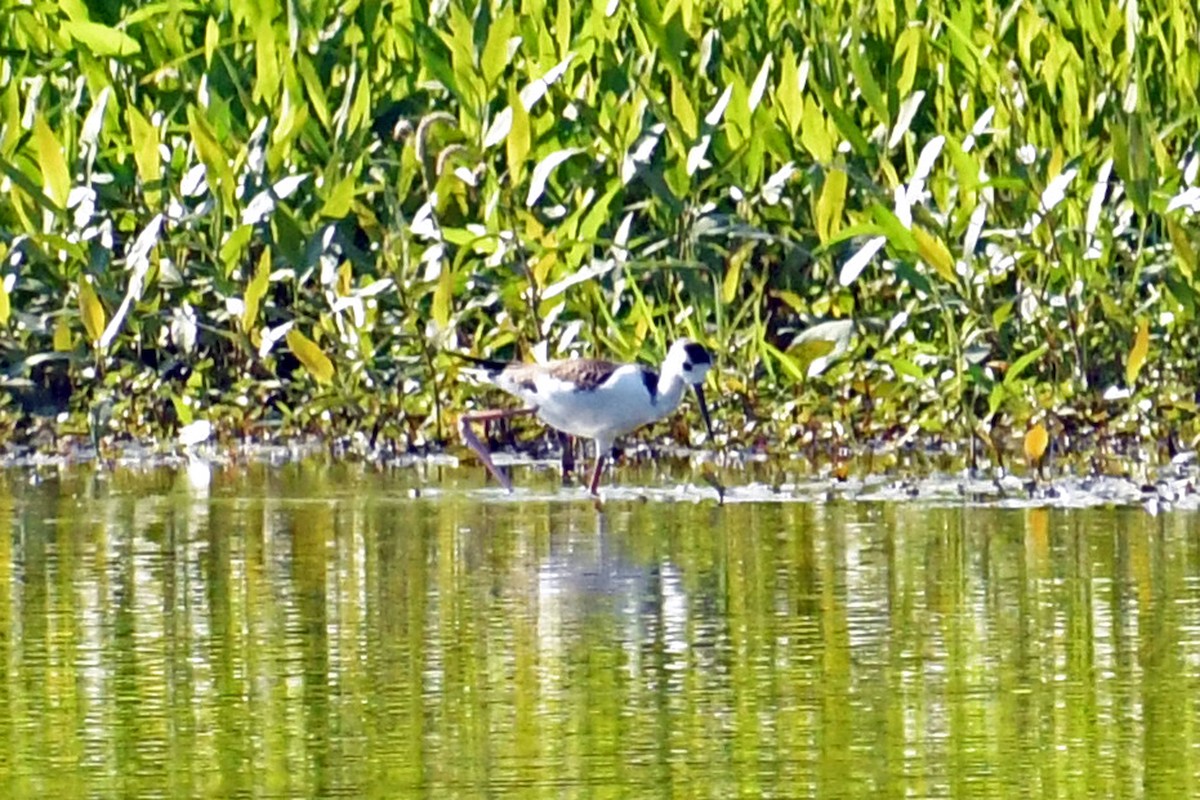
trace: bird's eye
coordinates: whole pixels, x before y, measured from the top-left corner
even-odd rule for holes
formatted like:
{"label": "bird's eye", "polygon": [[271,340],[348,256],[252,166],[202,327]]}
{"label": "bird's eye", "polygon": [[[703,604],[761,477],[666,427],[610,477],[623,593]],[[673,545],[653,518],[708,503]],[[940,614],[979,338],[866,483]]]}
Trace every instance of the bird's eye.
{"label": "bird's eye", "polygon": [[683,370],[688,370],[692,369],[693,365],[691,361],[685,361],[683,365]]}

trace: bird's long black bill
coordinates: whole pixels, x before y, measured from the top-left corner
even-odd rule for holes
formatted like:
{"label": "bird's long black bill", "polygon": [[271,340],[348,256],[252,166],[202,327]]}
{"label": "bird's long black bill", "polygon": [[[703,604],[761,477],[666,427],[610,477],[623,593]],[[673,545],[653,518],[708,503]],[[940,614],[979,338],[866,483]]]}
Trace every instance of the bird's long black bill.
{"label": "bird's long black bill", "polygon": [[700,410],[710,441],[714,438],[713,431],[702,384],[697,383],[692,386],[696,393]]}

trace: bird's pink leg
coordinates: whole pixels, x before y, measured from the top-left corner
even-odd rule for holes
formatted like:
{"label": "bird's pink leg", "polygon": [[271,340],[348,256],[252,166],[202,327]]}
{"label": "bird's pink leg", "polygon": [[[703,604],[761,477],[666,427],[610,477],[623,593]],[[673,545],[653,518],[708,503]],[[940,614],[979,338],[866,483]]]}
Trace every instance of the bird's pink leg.
{"label": "bird's pink leg", "polygon": [[471,422],[486,422],[533,414],[537,412],[537,408],[524,408],[522,409],[494,409],[464,414],[460,416],[458,425],[461,438],[480,458],[485,467],[507,491],[512,492],[511,480],[497,469],[488,450],[477,437],[471,427]]}
{"label": "bird's pink leg", "polygon": [[603,449],[597,446],[597,454],[590,487],[591,494],[595,496],[599,496],[599,486],[604,465],[605,457]]}

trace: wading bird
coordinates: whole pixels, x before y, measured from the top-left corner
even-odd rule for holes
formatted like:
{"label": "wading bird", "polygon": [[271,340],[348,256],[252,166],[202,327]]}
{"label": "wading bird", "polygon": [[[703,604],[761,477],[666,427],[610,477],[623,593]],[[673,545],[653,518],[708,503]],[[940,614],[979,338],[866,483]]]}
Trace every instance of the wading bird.
{"label": "wading bird", "polygon": [[490,453],[471,429],[471,424],[533,414],[550,426],[571,435],[593,439],[597,454],[589,491],[597,496],[603,467],[616,438],[670,414],[678,407],[687,384],[694,387],[703,420],[711,440],[712,428],[701,384],[712,365],[712,356],[703,346],[686,339],[673,343],[658,373],[641,364],[621,364],[595,359],[567,359],[544,364],[496,361],[465,356],[489,382],[526,403],[524,408],[484,410],[465,414],[459,418],[459,431],[465,443],[478,454],[484,465],[506,490],[512,491],[510,480],[494,466]]}

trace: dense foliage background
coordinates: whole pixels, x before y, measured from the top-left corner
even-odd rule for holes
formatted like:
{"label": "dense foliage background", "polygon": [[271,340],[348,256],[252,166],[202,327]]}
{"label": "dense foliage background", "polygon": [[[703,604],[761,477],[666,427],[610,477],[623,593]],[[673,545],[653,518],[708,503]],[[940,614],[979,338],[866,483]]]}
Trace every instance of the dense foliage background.
{"label": "dense foliage background", "polygon": [[803,442],[942,439],[1005,447],[1003,434],[1042,420],[1060,443],[1097,434],[1176,447],[1193,442],[1200,347],[1196,324],[1200,143],[1200,19],[1194,5],[1173,0],[952,0],[669,0],[357,2],[37,2],[0,12],[0,256],[4,439],[27,442],[48,431],[163,438],[195,419],[211,419],[224,437],[317,431],[418,448],[445,438],[470,395],[447,348],[501,356],[548,357],[575,352],[654,360],[681,334],[719,350],[719,420],[732,442],[787,447]]}

